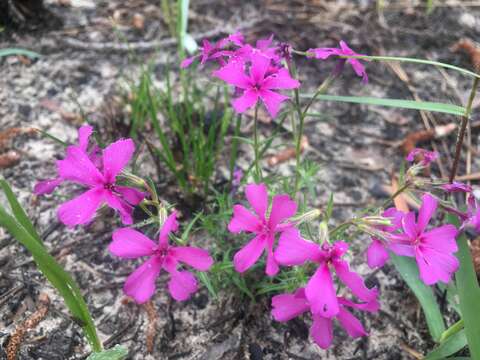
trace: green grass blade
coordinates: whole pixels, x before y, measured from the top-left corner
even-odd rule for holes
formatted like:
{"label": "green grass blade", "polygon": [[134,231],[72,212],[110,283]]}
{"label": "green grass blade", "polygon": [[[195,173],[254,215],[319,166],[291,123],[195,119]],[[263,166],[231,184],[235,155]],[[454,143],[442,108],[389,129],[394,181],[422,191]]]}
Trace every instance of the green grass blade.
{"label": "green grass blade", "polygon": [[122,360],[126,358],[128,354],[128,353],[127,349],[123,346],[119,345],[117,345],[111,349],[105,350],[101,352],[92,354],[86,359],[89,360]]}
{"label": "green grass blade", "polygon": [[205,286],[208,290],[211,296],[215,299],[217,299],[217,294],[210,278],[206,272],[197,272],[197,275],[200,280]]}
{"label": "green grass blade", "polygon": [[52,256],[48,254],[46,250],[15,218],[8,214],[4,208],[0,206],[0,226],[2,226],[30,252],[39,269],[59,292],[63,298],[74,319],[83,329],[86,337],[94,352],[98,352],[102,350],[102,346],[96,332],[96,329],[85,302],[77,285],[67,272],[65,272]]}
{"label": "green grass blade", "polygon": [[[406,57],[382,56],[362,56],[348,56],[348,58],[355,58],[368,60],[387,61],[394,61],[414,63],[420,64],[431,65],[457,71],[463,74],[468,76],[480,78],[480,75],[472,71],[459,67],[445,63],[430,60],[414,58]],[[347,58],[347,56],[344,57]]]}
{"label": "green grass blade", "polygon": [[65,147],[67,147],[69,144],[64,141],[45,131],[34,127],[35,131],[37,131],[43,136],[47,137]]}
{"label": "green grass blade", "polygon": [[467,339],[464,330],[461,330],[447,339],[447,340],[443,342],[437,347],[433,350],[427,354],[424,360],[435,360],[444,359],[448,356],[452,355],[456,353],[462,349],[467,345]]}
{"label": "green grass blade", "polygon": [[12,56],[21,55],[26,56],[33,59],[36,58],[40,57],[41,55],[32,51],[27,50],[18,48],[7,48],[5,49],[0,49],[0,57]]}
{"label": "green grass blade", "polygon": [[8,184],[4,179],[0,179],[0,185],[4,192],[6,196],[10,206],[13,214],[16,219],[20,224],[37,242],[39,244],[43,247],[43,243],[40,237],[36,231],[35,228],[25,212],[22,207],[19,203],[15,195],[12,190]]}
{"label": "green grass blade", "polygon": [[[445,113],[459,116],[463,116],[466,112],[464,107],[452,104],[432,102],[424,102],[411,100],[395,99],[387,99],[371,97],[351,96],[321,95],[317,95],[317,100],[354,103],[361,104],[379,106],[402,108],[427,111]],[[314,94],[302,94],[301,98],[311,98]]]}
{"label": "green grass blade", "polygon": [[432,289],[420,280],[418,268],[416,262],[411,258],[400,256],[390,253],[391,259],[397,270],[418,299],[425,315],[426,320],[429,331],[433,339],[437,341],[445,330],[445,326],[442,315]]}

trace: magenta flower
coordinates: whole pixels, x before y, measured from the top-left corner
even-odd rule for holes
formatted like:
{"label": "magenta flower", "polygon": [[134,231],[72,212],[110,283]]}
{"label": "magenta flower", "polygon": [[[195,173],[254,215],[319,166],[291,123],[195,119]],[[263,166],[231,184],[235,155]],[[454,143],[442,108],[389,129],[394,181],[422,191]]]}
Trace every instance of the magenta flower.
{"label": "magenta flower", "polygon": [[[385,240],[378,238],[373,237],[370,245],[367,250],[367,262],[370,268],[382,267],[386,262],[389,258],[389,254],[387,250],[389,244]],[[404,213],[393,208],[389,208],[383,212],[382,216],[386,218],[390,218],[392,225],[390,226],[377,226],[376,228],[381,231],[388,233],[393,233],[401,228],[401,223]]]}
{"label": "magenta flower", "polygon": [[116,177],[124,168],[132,157],[135,147],[131,139],[117,141],[104,149],[102,158],[103,170],[99,170],[85,152],[79,146],[68,146],[66,159],[57,161],[57,169],[60,179],[69,180],[86,186],[90,189],[77,197],[61,205],[58,211],[58,218],[65,224],[70,227],[80,224],[88,223],[93,217],[98,208],[105,203],[110,207],[118,211],[124,224],[133,224],[132,215],[133,207],[141,202],[146,195],[134,188],[114,184]]}
{"label": "magenta flower", "polygon": [[467,209],[466,213],[457,212],[456,214],[462,220],[462,224],[461,229],[463,229],[467,226],[472,226],[476,232],[480,232],[480,209],[478,202],[472,192],[467,198]]}
{"label": "magenta flower", "polygon": [[[308,49],[307,54],[312,54],[316,59],[320,59],[324,60],[333,55],[336,56],[365,56],[367,55],[356,53],[342,40],[340,43],[340,48],[322,48]],[[368,83],[368,77],[364,66],[359,59],[353,58],[340,58],[339,65],[336,70],[336,73],[340,73],[343,69],[345,62],[348,62],[352,67],[356,74],[362,78],[363,83]]]}
{"label": "magenta flower", "polygon": [[243,91],[242,95],[233,101],[233,106],[237,113],[242,113],[256,104],[259,99],[263,102],[272,118],[277,115],[281,103],[289,98],[271,90],[282,89],[290,89],[297,88],[301,85],[298,81],[290,77],[287,69],[283,68],[272,74],[267,73],[271,67],[271,59],[257,52],[251,53],[251,65],[249,71],[249,75],[245,74],[245,64],[241,61],[231,61],[226,65],[213,73],[217,77],[226,82],[235,86]]}
{"label": "magenta flower", "polygon": [[206,250],[194,247],[184,246],[170,246],[168,242],[169,233],[177,231],[178,225],[176,218],[176,212],[173,212],[162,226],[157,244],[141,233],[131,228],[124,228],[114,231],[112,236],[113,240],[109,247],[111,253],[122,258],[131,259],[147,256],[151,257],[128,277],[124,285],[124,292],[138,303],[145,303],[152,297],[155,291],[155,282],[162,269],[170,274],[168,289],[172,297],[178,301],[187,300],[197,290],[198,286],[195,276],[188,271],[177,270],[179,263],[184,263],[199,271],[208,271],[213,264],[213,260]]}
{"label": "magenta flower", "polygon": [[[294,293],[277,295],[272,298],[272,315],[276,321],[285,322],[299,316],[310,310],[313,320],[310,330],[310,335],[319,346],[323,349],[329,348],[333,340],[333,317],[324,317],[312,310],[311,306],[306,295],[306,289],[300,288]],[[370,312],[378,312],[379,305],[376,299],[366,303],[361,303],[357,304],[342,297],[337,297],[336,301],[339,305],[338,313],[334,316],[352,339],[368,335],[360,321],[350,312],[346,309],[348,307]]]}
{"label": "magenta flower", "polygon": [[402,220],[403,233],[399,234],[391,235],[390,249],[398,255],[403,256],[414,257],[418,265],[420,274],[420,278],[426,285],[431,285],[441,281],[445,283],[449,282],[453,273],[457,271],[459,266],[459,261],[453,254],[458,250],[456,242],[457,230],[454,225],[445,225],[426,231],[427,226],[436,210],[438,203],[436,199],[429,194],[424,194],[422,198],[422,202],[417,221],[415,221],[415,212],[410,212],[405,215]]}
{"label": "magenta flower", "polygon": [[377,289],[368,289],[361,278],[357,273],[350,271],[348,263],[342,258],[348,249],[348,244],[341,241],[331,244],[325,243],[321,245],[301,238],[299,231],[295,228],[291,228],[286,230],[281,234],[278,246],[275,252],[275,258],[278,264],[292,266],[301,265],[308,261],[314,262],[318,264],[318,268],[314,274],[309,280],[305,289],[305,295],[310,305],[312,313],[321,315],[322,317],[331,318],[339,313],[339,305],[337,298],[336,291],[330,271],[330,266],[333,267],[338,277],[352,292],[356,296],[363,301],[368,302],[376,299],[378,293]]}
{"label": "magenta flower", "polygon": [[438,153],[434,151],[430,151],[420,148],[415,148],[407,155],[406,160],[410,162],[414,162],[416,157],[420,157],[420,164],[424,166],[428,166],[429,164],[437,159],[439,155]]}
{"label": "magenta flower", "polygon": [[451,193],[460,192],[467,193],[471,193],[473,190],[471,186],[470,185],[454,181],[453,183],[449,184],[445,184],[440,187],[447,192]]}
{"label": "magenta flower", "polygon": [[266,186],[263,184],[248,184],[245,191],[247,199],[256,214],[254,215],[242,205],[235,205],[233,209],[233,216],[228,226],[228,230],[233,233],[248,232],[256,235],[250,242],[234,255],[234,266],[236,271],[242,273],[249,269],[259,258],[265,249],[267,253],[266,272],[269,276],[275,275],[279,269],[278,265],[273,255],[273,249],[276,234],[284,231],[294,225],[286,221],[296,213],[297,207],[296,203],[287,195],[276,195],[273,197],[271,209],[269,217],[266,216],[268,208],[268,195]]}
{"label": "magenta flower", "polygon": [[232,51],[224,50],[231,44],[238,46],[243,46],[243,42],[244,40],[243,35],[239,32],[236,33],[232,34],[227,37],[220,40],[215,44],[210,43],[207,39],[203,40],[203,45],[200,49],[200,54],[184,59],[181,64],[181,68],[185,68],[191,65],[196,59],[200,58],[200,64],[203,65],[208,61],[213,60],[218,60],[222,66],[224,63],[223,57],[231,56]]}
{"label": "magenta flower", "polygon": [[[82,152],[88,153],[88,157],[95,162],[97,161],[97,153],[99,149],[98,146],[95,146],[88,152],[89,139],[93,131],[93,127],[89,125],[84,125],[78,129],[78,142],[77,146]],[[38,195],[51,194],[55,189],[59,185],[64,182],[64,179],[58,176],[56,178],[40,181],[35,185],[34,190],[34,194]]]}

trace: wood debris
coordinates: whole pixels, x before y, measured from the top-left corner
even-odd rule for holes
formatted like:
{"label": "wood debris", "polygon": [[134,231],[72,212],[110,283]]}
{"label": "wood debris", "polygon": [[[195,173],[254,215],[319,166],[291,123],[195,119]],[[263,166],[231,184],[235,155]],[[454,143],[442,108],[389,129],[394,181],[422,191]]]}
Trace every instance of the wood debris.
{"label": "wood debris", "polygon": [[148,319],[148,323],[146,333],[146,345],[148,353],[153,353],[154,345],[155,338],[157,330],[157,323],[158,315],[154,305],[152,301],[150,301],[143,305],[143,307],[147,314]]}
{"label": "wood debris", "polygon": [[11,150],[5,153],[1,154],[0,155],[0,169],[4,169],[7,168],[12,167],[20,162],[21,157],[19,153],[17,151]]}
{"label": "wood debris", "polygon": [[458,52],[462,51],[468,54],[470,57],[471,62],[476,72],[480,71],[480,49],[476,46],[474,42],[469,39],[461,39],[453,45],[450,49],[450,50],[454,52]]}

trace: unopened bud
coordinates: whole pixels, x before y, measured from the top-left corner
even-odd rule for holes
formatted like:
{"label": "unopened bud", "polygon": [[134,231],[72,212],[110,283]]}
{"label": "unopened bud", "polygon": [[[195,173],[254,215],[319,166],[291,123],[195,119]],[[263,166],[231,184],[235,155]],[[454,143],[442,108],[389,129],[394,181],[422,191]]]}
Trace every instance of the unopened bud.
{"label": "unopened bud", "polygon": [[329,235],[328,224],[324,221],[322,221],[319,226],[319,235],[320,243],[329,243]]}

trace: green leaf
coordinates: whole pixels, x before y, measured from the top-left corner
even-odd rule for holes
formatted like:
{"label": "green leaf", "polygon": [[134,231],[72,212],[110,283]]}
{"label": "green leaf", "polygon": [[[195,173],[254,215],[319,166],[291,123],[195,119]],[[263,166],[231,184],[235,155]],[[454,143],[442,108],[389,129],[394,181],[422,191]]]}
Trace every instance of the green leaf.
{"label": "green leaf", "polygon": [[117,345],[111,349],[105,350],[104,351],[91,354],[87,359],[88,360],[122,360],[126,358],[128,354],[128,353],[127,349],[123,346],[119,345]]}
{"label": "green leaf", "polygon": [[[464,107],[452,104],[432,102],[427,102],[411,100],[397,99],[388,99],[371,97],[353,96],[320,95],[318,95],[317,99],[325,101],[332,101],[353,103],[369,105],[392,107],[427,111],[445,113],[461,116],[465,115],[465,109]],[[311,98],[313,94],[302,94],[301,98]]]}
{"label": "green leaf", "polygon": [[28,50],[17,48],[8,48],[4,49],[0,49],[0,57],[12,56],[21,55],[26,56],[33,59],[36,58],[40,57],[40,54]]}
{"label": "green leaf", "polygon": [[[77,285],[71,277],[56,261],[36,239],[40,238],[37,232],[35,236],[21,224],[25,221],[20,214],[20,218],[15,218],[8,213],[1,205],[0,207],[0,226],[4,228],[31,253],[39,269],[59,292],[63,298],[74,319],[83,329],[86,337],[92,347],[93,351],[98,352],[102,350],[102,346],[96,332],[96,329],[85,302]],[[11,189],[4,180],[1,187],[7,189],[7,193],[11,193]],[[18,200],[13,203],[18,204]]]}
{"label": "green leaf", "polygon": [[400,256],[390,253],[391,259],[394,265],[402,277],[418,299],[425,315],[426,320],[429,331],[433,339],[437,341],[445,330],[445,326],[442,315],[432,289],[420,280],[418,268],[416,262],[411,258]]}
{"label": "green leaf", "polygon": [[51,139],[63,146],[66,147],[69,145],[69,144],[58,138],[53,135],[52,135],[45,131],[37,128],[34,129],[42,134],[42,135]]}
{"label": "green leaf", "polygon": [[452,355],[456,353],[462,349],[467,345],[467,341],[464,329],[455,334],[450,337],[433,350],[427,354],[424,360],[431,360],[444,359],[448,356]]}
{"label": "green leaf", "polygon": [[[473,359],[480,359],[480,289],[470,252],[467,237],[463,233],[457,237],[458,251],[456,255],[460,262],[460,267],[455,276],[460,303],[459,305],[465,327],[465,331],[469,347],[470,353]],[[447,217],[448,222],[457,226],[459,225],[458,220],[455,216],[448,214]]]}
{"label": "green leaf", "polygon": [[217,294],[209,276],[208,277],[208,273],[204,272],[197,272],[197,275],[200,280],[206,287],[211,295],[214,299],[217,299]]}

